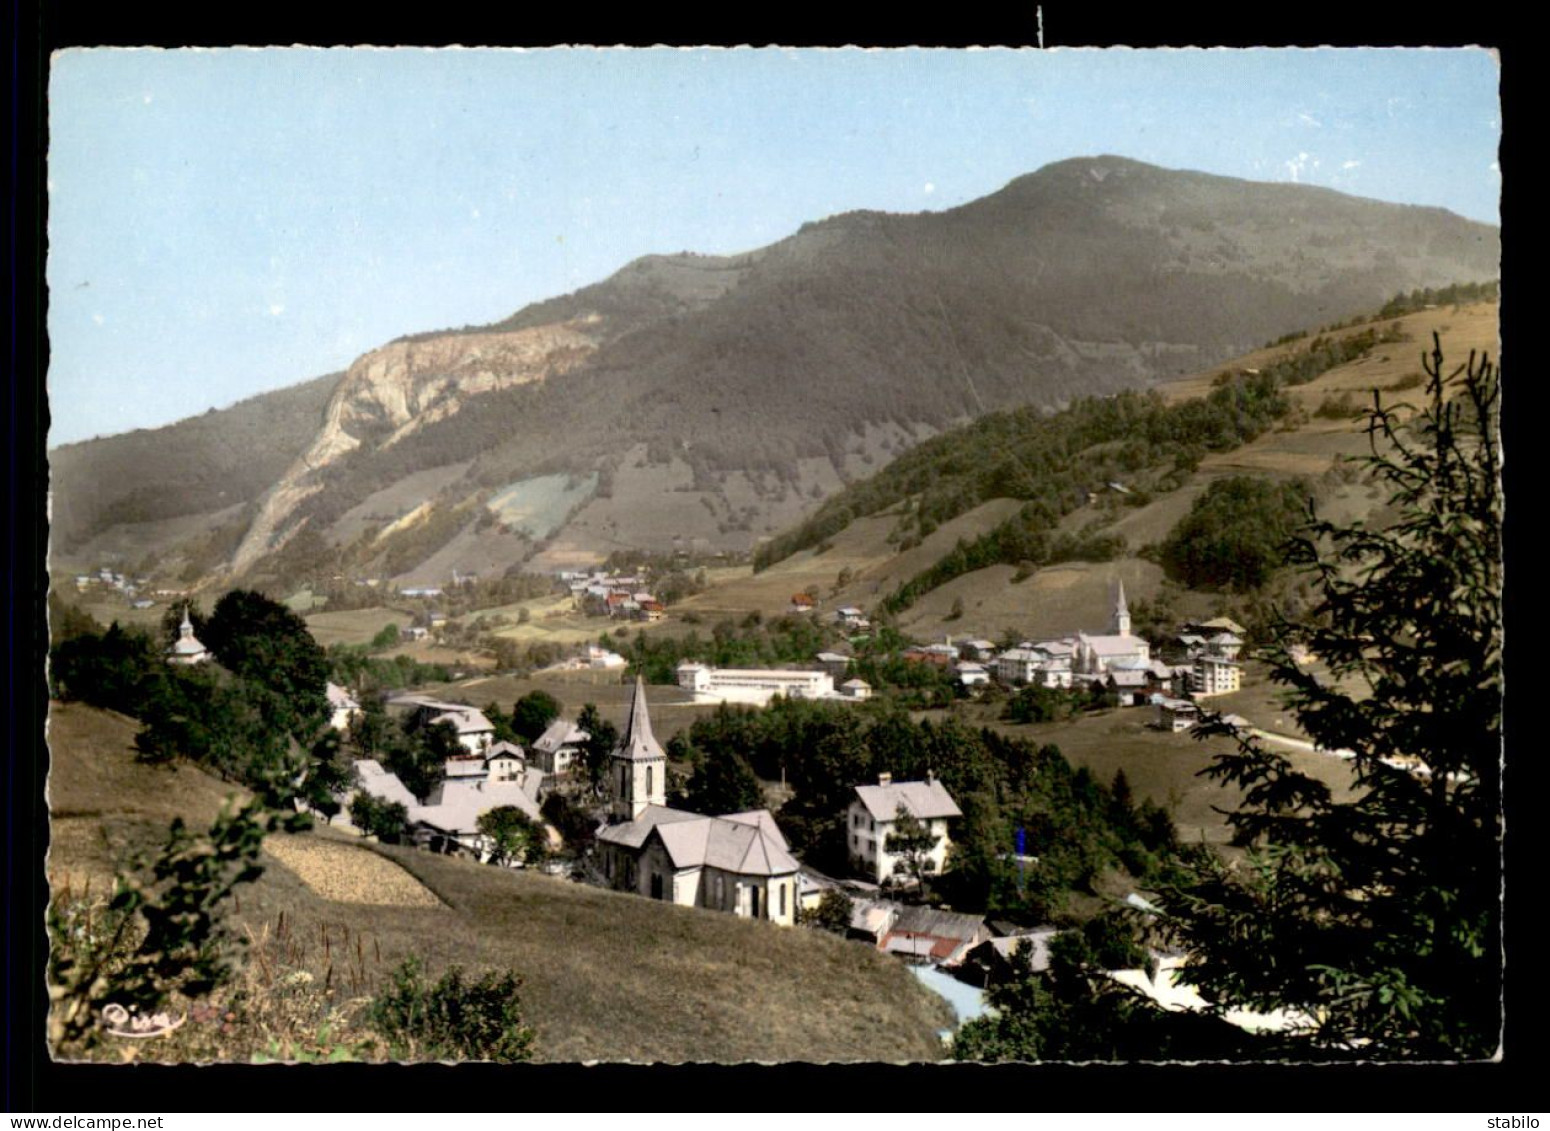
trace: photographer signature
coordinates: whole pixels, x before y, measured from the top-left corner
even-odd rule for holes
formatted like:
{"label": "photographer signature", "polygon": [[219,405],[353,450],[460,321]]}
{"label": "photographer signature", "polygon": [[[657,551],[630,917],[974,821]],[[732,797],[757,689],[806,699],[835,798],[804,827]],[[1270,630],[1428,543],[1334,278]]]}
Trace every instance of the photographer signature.
{"label": "photographer signature", "polygon": [[187,1018],[186,1013],[175,1020],[166,1011],[143,1016],[134,1013],[119,1003],[106,1005],[102,1011],[102,1019],[105,1029],[110,1035],[127,1038],[147,1038],[167,1035],[179,1028]]}

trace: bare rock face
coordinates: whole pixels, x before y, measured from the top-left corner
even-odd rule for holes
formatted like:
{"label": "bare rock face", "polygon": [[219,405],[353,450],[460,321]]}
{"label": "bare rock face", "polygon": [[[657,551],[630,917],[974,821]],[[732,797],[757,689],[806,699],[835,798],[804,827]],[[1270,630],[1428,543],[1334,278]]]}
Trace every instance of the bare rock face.
{"label": "bare rock face", "polygon": [[472,396],[541,381],[569,372],[597,349],[596,338],[588,332],[598,320],[596,315],[584,315],[567,322],[512,331],[444,334],[425,339],[396,341],[359,357],[341,380],[326,410],[324,422],[313,442],[264,497],[258,513],[234,555],[229,568],[238,573],[281,545],[301,527],[286,524],[301,503],[322,489],[321,471],[364,445],[387,448],[425,425],[457,414]]}

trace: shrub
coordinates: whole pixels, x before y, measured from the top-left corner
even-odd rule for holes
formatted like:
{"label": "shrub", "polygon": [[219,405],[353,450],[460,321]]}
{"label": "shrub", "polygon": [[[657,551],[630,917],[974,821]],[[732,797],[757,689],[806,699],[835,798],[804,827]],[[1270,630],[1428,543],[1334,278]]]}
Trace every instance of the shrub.
{"label": "shrub", "polygon": [[393,974],[391,987],[375,998],[369,1015],[375,1028],[394,1046],[395,1058],[436,1060],[447,1059],[495,1061],[506,1063],[526,1061],[532,1058],[533,1031],[523,1021],[519,991],[522,980],[512,972],[488,972],[471,981],[454,965],[433,985],[426,981],[420,960],[411,956]]}

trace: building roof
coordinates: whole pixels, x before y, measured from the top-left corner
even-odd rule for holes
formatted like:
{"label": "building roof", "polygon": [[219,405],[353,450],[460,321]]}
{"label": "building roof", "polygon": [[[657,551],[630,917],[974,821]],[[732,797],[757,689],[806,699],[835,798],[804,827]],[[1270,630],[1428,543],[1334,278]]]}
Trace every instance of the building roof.
{"label": "building roof", "polygon": [[648,713],[643,676],[638,676],[635,690],[632,699],[630,714],[618,746],[612,754],[613,758],[622,758],[634,761],[657,759],[665,760],[665,753],[653,735]]}
{"label": "building roof", "polygon": [[654,835],[660,840],[675,868],[683,869],[707,866],[738,874],[764,876],[791,874],[800,868],[771,814],[764,809],[720,817],[710,817],[651,804],[636,820],[607,828],[597,835],[600,840],[637,849]]}
{"label": "building roof", "polygon": [[969,939],[986,930],[983,916],[941,910],[920,906],[906,906],[900,912],[892,927],[894,932],[929,936],[963,941]]}
{"label": "building roof", "polygon": [[857,796],[872,818],[881,821],[894,821],[901,805],[914,817],[921,820],[962,816],[961,811],[940,781],[933,780],[893,783],[886,785],[865,785],[856,787]]}
{"label": "building roof", "polygon": [[487,811],[506,806],[516,807],[534,821],[542,821],[540,809],[524,782],[510,781],[503,782],[450,780],[442,783],[433,792],[426,805],[413,807],[409,819],[427,824],[443,832],[457,834],[471,834],[477,832],[478,818]]}
{"label": "building roof", "polygon": [[591,734],[579,728],[574,721],[562,718],[556,718],[533,744],[535,749],[548,753],[553,753],[565,746],[578,746],[589,740]]}
{"label": "building roof", "polygon": [[1128,634],[1083,635],[1082,641],[1094,655],[1120,655],[1137,652],[1150,646],[1142,638]]}
{"label": "building roof", "polygon": [[388,771],[374,759],[363,759],[355,761],[354,768],[357,782],[361,790],[380,800],[399,803],[411,810],[418,806],[418,801],[396,775]]}
{"label": "building roof", "polygon": [[1218,617],[1207,621],[1195,623],[1189,626],[1195,629],[1225,631],[1241,636],[1245,634],[1247,629],[1226,617]]}
{"label": "building roof", "polygon": [[358,704],[346,689],[332,682],[327,682],[326,687],[326,694],[330,706],[335,709],[358,709]]}
{"label": "building roof", "polygon": [[525,760],[525,752],[520,746],[503,739],[489,747],[485,756],[487,760],[503,756],[514,757]]}

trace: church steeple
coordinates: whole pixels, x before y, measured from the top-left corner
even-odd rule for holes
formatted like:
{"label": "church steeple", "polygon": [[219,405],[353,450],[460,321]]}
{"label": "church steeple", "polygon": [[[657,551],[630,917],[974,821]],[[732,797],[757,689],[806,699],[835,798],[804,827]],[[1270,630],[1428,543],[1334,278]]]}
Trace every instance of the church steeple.
{"label": "church steeple", "polygon": [[617,821],[635,820],[648,805],[665,805],[666,754],[653,735],[647,707],[644,680],[638,676],[625,729],[616,748],[611,755],[609,769],[613,819]]}
{"label": "church steeple", "polygon": [[1131,621],[1126,602],[1123,581],[1119,580],[1117,584],[1117,589],[1113,617],[1112,630],[1115,635],[1130,635]]}

